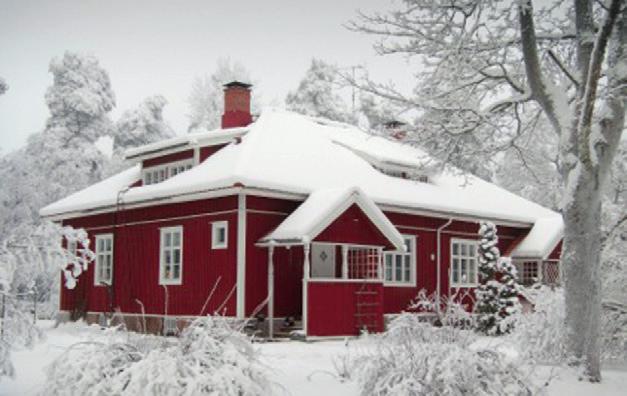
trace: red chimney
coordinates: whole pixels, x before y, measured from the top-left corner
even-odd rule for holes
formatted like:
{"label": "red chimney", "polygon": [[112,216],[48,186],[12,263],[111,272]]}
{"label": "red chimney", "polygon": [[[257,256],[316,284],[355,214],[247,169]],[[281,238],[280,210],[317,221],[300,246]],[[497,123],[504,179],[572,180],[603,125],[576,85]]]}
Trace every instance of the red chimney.
{"label": "red chimney", "polygon": [[222,116],[222,128],[226,128],[243,127],[249,125],[252,121],[252,116],[250,110],[250,105],[251,93],[250,89],[253,85],[235,81],[224,84],[224,113]]}

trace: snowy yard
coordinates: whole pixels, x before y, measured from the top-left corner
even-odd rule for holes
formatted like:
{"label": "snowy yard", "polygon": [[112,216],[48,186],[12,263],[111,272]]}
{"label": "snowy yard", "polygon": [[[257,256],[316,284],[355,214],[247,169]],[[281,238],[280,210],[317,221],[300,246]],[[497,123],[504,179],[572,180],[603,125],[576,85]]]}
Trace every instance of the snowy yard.
{"label": "snowy yard", "polygon": [[[292,341],[254,344],[260,349],[262,362],[267,365],[272,379],[277,385],[277,394],[304,395],[358,395],[356,383],[340,381],[337,376],[334,361],[346,351],[346,343],[342,341],[326,341],[307,343]],[[47,338],[33,348],[14,352],[14,361],[17,373],[15,380],[3,379],[0,383],[0,395],[26,395],[45,394],[43,387],[45,380],[45,368],[52,361],[63,354],[67,347],[78,342],[103,338],[101,330],[94,326],[90,327],[83,324],[69,324],[54,328],[52,322],[41,321],[41,325]],[[549,388],[549,395],[564,395],[573,396],[594,394],[596,396],[624,394],[627,384],[627,368],[603,371],[603,384],[592,384],[578,381],[574,375],[563,369],[555,369],[543,367],[538,372],[539,376],[546,378],[553,369],[555,376]],[[352,340],[348,343],[355,348],[368,348],[369,344],[368,340]]]}

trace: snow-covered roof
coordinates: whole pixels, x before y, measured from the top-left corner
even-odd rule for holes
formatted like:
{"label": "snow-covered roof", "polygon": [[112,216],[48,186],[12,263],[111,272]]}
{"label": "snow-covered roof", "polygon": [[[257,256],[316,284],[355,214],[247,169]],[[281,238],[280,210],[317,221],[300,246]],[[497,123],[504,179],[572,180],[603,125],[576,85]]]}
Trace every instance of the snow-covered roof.
{"label": "snow-covered roof", "polygon": [[[209,139],[213,133],[221,139],[230,133],[242,135],[241,141],[233,141],[200,164],[161,183],[131,188],[122,196],[125,204],[179,197],[242,185],[251,188],[276,190],[306,196],[318,190],[358,186],[371,199],[384,209],[399,208],[438,213],[442,216],[467,217],[533,225],[540,219],[555,218],[557,213],[471,175],[463,175],[459,170],[445,170],[431,176],[428,183],[388,176],[377,170],[372,163],[371,156],[380,162],[392,162],[420,168],[430,161],[429,155],[417,148],[368,133],[350,125],[311,118],[283,110],[266,109],[254,123],[245,128],[231,129],[200,133],[196,138]],[[140,179],[139,169],[133,168],[50,205],[39,211],[44,216],[63,216],[67,213],[87,210],[106,205],[115,206],[119,189],[123,188],[122,180]],[[142,147],[128,153],[136,155],[168,147],[174,143],[193,142],[194,136],[184,136]],[[544,237],[553,240],[562,238],[557,226],[546,231],[556,233]],[[541,233],[546,222],[540,222],[537,232]]]}
{"label": "snow-covered roof", "polygon": [[556,247],[563,235],[564,225],[561,215],[557,215],[536,220],[530,232],[511,252],[511,257],[516,258],[530,257],[546,259]]}
{"label": "snow-covered roof", "polygon": [[148,156],[157,155],[161,152],[170,149],[180,149],[187,146],[191,147],[195,145],[206,145],[226,143],[233,139],[246,133],[249,129],[245,127],[243,128],[238,128],[220,129],[208,131],[194,132],[134,148],[126,150],[125,154],[125,158],[132,159]]}
{"label": "snow-covered roof", "polygon": [[261,243],[294,244],[302,244],[311,242],[338,217],[352,205],[356,204],[397,250],[403,250],[403,237],[374,202],[358,187],[319,189],[310,194],[306,200],[279,225],[276,229],[260,240]]}

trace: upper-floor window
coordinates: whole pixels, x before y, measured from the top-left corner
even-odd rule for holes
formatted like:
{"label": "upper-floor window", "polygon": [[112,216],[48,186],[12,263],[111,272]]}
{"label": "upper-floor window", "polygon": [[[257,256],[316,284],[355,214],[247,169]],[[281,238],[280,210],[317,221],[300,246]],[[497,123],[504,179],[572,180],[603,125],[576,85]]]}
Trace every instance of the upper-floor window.
{"label": "upper-floor window", "polygon": [[95,276],[95,280],[94,278],[95,285],[111,285],[113,268],[113,234],[101,234],[95,237],[96,247]]}
{"label": "upper-floor window", "polygon": [[406,251],[402,252],[387,252],[384,254],[385,274],[385,280],[386,284],[413,285],[415,284],[416,260],[416,237],[409,235],[404,235],[403,237]]}
{"label": "upper-floor window", "polygon": [[478,260],[477,253],[478,255],[477,248],[478,242],[474,240],[458,239],[451,239],[451,278],[450,282],[452,287],[475,287],[478,283],[478,271],[477,264]]}
{"label": "upper-floor window", "polygon": [[183,230],[182,226],[161,228],[160,243],[160,266],[159,270],[160,284],[173,284],[178,285],[182,284]]}
{"label": "upper-floor window", "polygon": [[167,179],[192,168],[193,164],[193,159],[186,159],[188,160],[179,161],[166,164],[148,167],[143,169],[143,185],[147,185],[159,183]]}
{"label": "upper-floor window", "polygon": [[229,222],[225,221],[212,222],[212,249],[224,249],[228,247],[228,223]]}

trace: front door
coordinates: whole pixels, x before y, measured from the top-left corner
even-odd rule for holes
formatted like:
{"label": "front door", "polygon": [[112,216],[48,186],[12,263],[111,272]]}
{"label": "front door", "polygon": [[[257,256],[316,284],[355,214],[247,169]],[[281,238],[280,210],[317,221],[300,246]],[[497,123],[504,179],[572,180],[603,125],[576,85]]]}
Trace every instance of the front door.
{"label": "front door", "polygon": [[335,245],[329,244],[320,244],[314,243],[312,246],[312,250],[311,255],[312,259],[311,278],[335,278]]}

